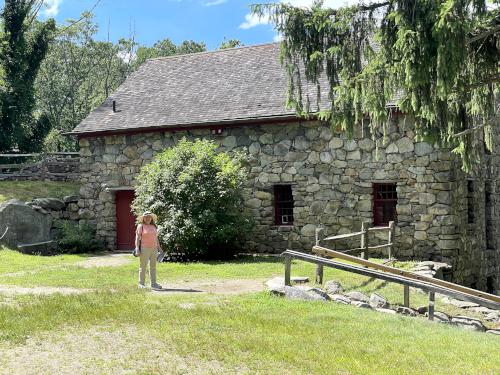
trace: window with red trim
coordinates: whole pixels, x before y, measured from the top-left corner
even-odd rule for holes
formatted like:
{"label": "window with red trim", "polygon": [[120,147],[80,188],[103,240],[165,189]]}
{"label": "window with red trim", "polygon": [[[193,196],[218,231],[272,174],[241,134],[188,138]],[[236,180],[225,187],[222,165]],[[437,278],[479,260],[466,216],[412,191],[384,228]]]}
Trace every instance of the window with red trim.
{"label": "window with red trim", "polygon": [[373,210],[374,226],[381,226],[388,225],[390,221],[396,221],[396,213],[397,197],[396,184],[382,183],[373,184]]}
{"label": "window with red trim", "polygon": [[274,188],[275,212],[275,225],[292,225],[294,220],[293,215],[293,208],[294,204],[291,185],[275,185]]}

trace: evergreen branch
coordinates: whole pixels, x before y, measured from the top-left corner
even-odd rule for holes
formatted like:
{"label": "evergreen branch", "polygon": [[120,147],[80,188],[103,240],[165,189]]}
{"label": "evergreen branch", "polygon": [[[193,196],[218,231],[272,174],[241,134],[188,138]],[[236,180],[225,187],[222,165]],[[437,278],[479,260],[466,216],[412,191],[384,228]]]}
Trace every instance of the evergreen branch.
{"label": "evergreen branch", "polygon": [[480,33],[466,40],[466,44],[469,44],[474,42],[485,38],[500,31],[500,25],[497,25],[497,26],[493,28]]}

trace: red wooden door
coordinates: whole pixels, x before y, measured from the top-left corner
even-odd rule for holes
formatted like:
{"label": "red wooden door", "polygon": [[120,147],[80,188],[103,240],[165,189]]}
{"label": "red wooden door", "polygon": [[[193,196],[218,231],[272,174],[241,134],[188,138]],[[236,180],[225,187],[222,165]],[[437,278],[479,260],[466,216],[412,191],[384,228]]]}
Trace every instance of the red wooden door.
{"label": "red wooden door", "polygon": [[115,199],[116,205],[116,214],[117,250],[132,250],[135,246],[135,217],[131,211],[131,204],[134,198],[134,191],[130,190],[125,191],[117,191]]}

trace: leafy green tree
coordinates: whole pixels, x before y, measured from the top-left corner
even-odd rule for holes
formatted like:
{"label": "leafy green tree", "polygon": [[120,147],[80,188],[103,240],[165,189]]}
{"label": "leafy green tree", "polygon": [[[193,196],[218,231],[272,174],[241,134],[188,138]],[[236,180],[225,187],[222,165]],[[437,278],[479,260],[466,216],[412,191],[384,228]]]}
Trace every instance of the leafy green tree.
{"label": "leafy green tree", "polygon": [[223,41],[222,41],[220,46],[219,49],[225,49],[239,47],[244,45],[240,40],[234,39],[227,39],[225,37]]}
{"label": "leafy green tree", "polygon": [[98,30],[98,26],[93,20],[93,15],[89,13],[84,13],[79,23],[68,21],[71,27],[63,25],[58,28],[57,36],[50,46],[48,53],[41,66],[36,83],[37,110],[45,116],[49,121],[53,130],[45,142],[44,148],[48,151],[71,151],[77,148],[76,142],[69,140],[63,141],[61,133],[70,131],[79,123],[123,82],[130,70],[129,64],[123,57],[130,53],[131,43],[127,40],[121,40],[117,43],[96,41],[95,36]]}
{"label": "leafy green tree", "polygon": [[398,108],[416,119],[416,138],[441,142],[441,145],[454,147],[468,166],[471,155],[472,138],[477,132],[473,129],[482,129],[490,149],[492,126],[498,126],[498,115],[495,102],[498,91],[500,51],[500,0],[493,0],[489,9],[485,0],[380,0],[369,5],[346,6],[336,9],[326,9],[319,0],[310,8],[298,8],[282,3],[253,6],[253,11],[260,16],[270,17],[278,32],[282,35],[282,60],[290,80],[288,102],[301,114],[306,116],[310,114],[309,100],[303,89],[305,81],[320,86],[321,76],[327,76],[331,106],[319,114],[320,118],[327,120],[351,134],[355,126],[360,126],[364,117],[368,114],[373,129],[385,129],[390,113],[388,106],[396,97]]}
{"label": "leafy green tree", "polygon": [[138,68],[141,65],[148,59],[160,57],[165,57],[169,56],[186,54],[206,51],[206,46],[204,42],[199,43],[191,40],[185,41],[178,45],[175,45],[169,38],[156,42],[152,47],[142,46],[138,47],[133,62],[134,68]]}
{"label": "leafy green tree", "polygon": [[242,192],[246,181],[246,170],[242,167],[243,157],[240,153],[232,156],[224,152],[217,153],[217,145],[207,140],[188,141],[184,139],[175,147],[168,149],[156,156],[153,162],[143,168],[137,181],[136,197],[133,203],[133,209],[138,214],[148,209],[159,216],[159,238],[168,253],[180,253],[189,259],[202,258],[224,258],[231,255],[240,248],[242,241],[251,228],[251,220],[242,212],[243,202]]}
{"label": "leafy green tree", "polygon": [[45,22],[39,22],[35,20],[37,10],[40,2],[36,0],[6,0],[1,15],[3,26],[3,31],[0,42],[0,71],[2,75],[2,85],[0,95],[0,151],[8,151],[16,146],[23,151],[31,151],[33,144],[39,144],[44,135],[44,123],[35,121],[33,114],[35,106],[34,85],[41,63],[45,56],[55,28],[55,22],[51,19]]}

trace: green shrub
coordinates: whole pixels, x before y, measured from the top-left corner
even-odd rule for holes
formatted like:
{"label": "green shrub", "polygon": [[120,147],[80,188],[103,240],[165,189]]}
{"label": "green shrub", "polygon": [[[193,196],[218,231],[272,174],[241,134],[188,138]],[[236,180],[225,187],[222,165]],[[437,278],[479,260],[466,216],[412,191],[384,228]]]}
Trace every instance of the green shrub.
{"label": "green shrub", "polygon": [[95,239],[95,229],[88,224],[79,225],[75,223],[67,221],[60,221],[60,227],[61,231],[59,240],[57,242],[57,252],[60,253],[72,254],[83,253],[90,253],[103,250],[103,246],[102,242]]}
{"label": "green shrub", "polygon": [[251,219],[243,213],[243,198],[242,191],[247,178],[246,172],[242,165],[244,157],[241,153],[230,155],[224,152],[217,152],[217,146],[212,142],[205,140],[190,142],[184,139],[175,147],[171,148],[156,156],[153,162],[143,168],[139,176],[133,208],[137,214],[149,210],[158,215],[159,238],[167,255],[182,254],[185,259],[220,259],[229,257],[240,249],[246,233],[250,231],[252,224]]}

